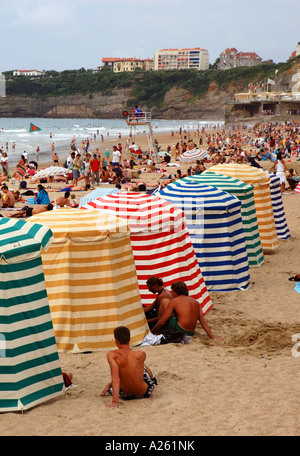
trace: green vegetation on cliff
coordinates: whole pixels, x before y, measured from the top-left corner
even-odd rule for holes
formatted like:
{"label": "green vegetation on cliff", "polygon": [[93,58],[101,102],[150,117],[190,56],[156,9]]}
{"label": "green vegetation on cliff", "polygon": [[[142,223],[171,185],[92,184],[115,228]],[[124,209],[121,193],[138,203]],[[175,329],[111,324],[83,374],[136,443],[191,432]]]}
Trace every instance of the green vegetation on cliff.
{"label": "green vegetation on cliff", "polygon": [[7,82],[6,91],[7,95],[38,97],[46,97],[80,95],[88,95],[92,98],[95,93],[110,95],[114,89],[132,89],[128,105],[141,104],[149,108],[162,106],[165,94],[173,87],[186,89],[194,97],[201,97],[206,95],[211,83],[215,83],[222,90],[226,91],[231,83],[238,90],[246,90],[249,82],[259,82],[266,78],[274,78],[275,70],[279,70],[283,64],[265,64],[253,67],[241,67],[223,71],[223,70],[210,69],[206,71],[187,70],[175,71],[151,71],[145,72],[139,71],[113,74],[108,68],[98,72],[83,69],[77,70],[68,70],[61,72],[47,71],[45,77],[38,79],[30,78],[22,76],[13,78],[11,72],[6,73]]}

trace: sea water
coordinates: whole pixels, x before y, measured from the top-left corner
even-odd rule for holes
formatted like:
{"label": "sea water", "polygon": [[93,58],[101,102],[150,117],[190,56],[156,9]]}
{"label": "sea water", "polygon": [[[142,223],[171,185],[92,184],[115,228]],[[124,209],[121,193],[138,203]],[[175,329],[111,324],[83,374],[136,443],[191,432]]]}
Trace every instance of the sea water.
{"label": "sea water", "polygon": [[[51,146],[53,142],[60,159],[65,159],[70,151],[70,144],[73,138],[76,140],[76,146],[80,149],[81,142],[87,139],[92,140],[96,139],[105,141],[109,139],[130,138],[131,129],[126,122],[126,118],[114,119],[77,119],[69,118],[65,119],[41,118],[0,118],[0,146],[6,151],[7,146],[9,166],[17,163],[25,150],[28,154],[30,160],[36,160],[36,151],[38,146],[40,150],[39,157],[39,163],[51,161],[52,155],[51,150]],[[223,121],[176,120],[170,120],[152,119],[151,124],[154,135],[157,134],[169,133],[173,130],[176,134],[180,129],[190,131],[206,127],[217,127],[223,125]],[[138,134],[147,133],[146,125],[135,127],[134,134]],[[40,131],[30,132],[30,123],[38,127]],[[13,150],[13,143],[15,143],[15,147]]]}

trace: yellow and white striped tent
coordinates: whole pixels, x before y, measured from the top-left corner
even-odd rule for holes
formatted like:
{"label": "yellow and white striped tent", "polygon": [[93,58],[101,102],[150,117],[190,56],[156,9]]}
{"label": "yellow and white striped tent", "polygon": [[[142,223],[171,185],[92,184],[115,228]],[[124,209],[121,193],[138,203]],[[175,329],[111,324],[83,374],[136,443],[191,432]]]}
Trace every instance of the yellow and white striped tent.
{"label": "yellow and white striped tent", "polygon": [[126,221],[108,213],[96,210],[86,211],[75,209],[60,209],[32,216],[28,221],[48,226],[52,230],[54,237],[52,245],[42,256],[46,286],[58,351],[94,351],[104,348],[114,348],[113,329],[118,326],[127,326],[131,332],[131,345],[139,345],[149,331],[142,306],[130,240],[130,229]]}
{"label": "yellow and white striped tent", "polygon": [[253,185],[254,189],[254,198],[258,227],[262,248],[264,251],[269,250],[276,250],[279,246],[279,241],[277,235],[272,205],[270,185],[270,177],[264,170],[244,164],[230,163],[226,164],[215,165],[209,168],[206,172],[212,172],[229,176],[240,180],[248,184]]}

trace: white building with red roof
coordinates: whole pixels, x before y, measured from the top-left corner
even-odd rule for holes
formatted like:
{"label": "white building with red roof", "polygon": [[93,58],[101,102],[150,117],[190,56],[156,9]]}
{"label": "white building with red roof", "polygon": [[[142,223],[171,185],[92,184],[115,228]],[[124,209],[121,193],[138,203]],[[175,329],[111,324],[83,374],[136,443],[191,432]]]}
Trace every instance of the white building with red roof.
{"label": "white building with red roof", "polygon": [[45,75],[45,71],[33,70],[16,70],[13,72],[13,76],[22,76],[37,77],[41,77]]}

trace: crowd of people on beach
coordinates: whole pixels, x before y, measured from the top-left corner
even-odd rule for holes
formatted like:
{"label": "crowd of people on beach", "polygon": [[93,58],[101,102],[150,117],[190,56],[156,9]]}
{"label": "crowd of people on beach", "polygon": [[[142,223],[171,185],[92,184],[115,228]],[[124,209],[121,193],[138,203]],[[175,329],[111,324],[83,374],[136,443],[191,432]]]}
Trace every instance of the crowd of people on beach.
{"label": "crowd of people on beach", "polygon": [[[75,138],[71,140],[69,153],[62,163],[56,152],[54,142],[51,146],[53,166],[61,166],[65,169],[60,175],[44,177],[36,176],[39,166],[37,161],[30,161],[25,151],[14,169],[10,174],[7,151],[2,150],[0,160],[3,172],[0,176],[1,191],[0,198],[0,209],[11,210],[7,217],[18,218],[26,218],[39,213],[61,207],[78,207],[75,191],[89,191],[104,184],[114,185],[122,191],[153,191],[169,183],[186,176],[200,174],[207,169],[207,164],[232,163],[243,163],[260,168],[267,159],[272,163],[270,170],[275,172],[280,178],[282,193],[288,184],[292,190],[300,180],[296,170],[287,167],[286,159],[300,160],[300,124],[296,121],[283,123],[256,124],[252,126],[233,126],[227,130],[221,128],[208,131],[204,128],[193,131],[180,130],[177,142],[163,151],[156,140],[154,150],[143,150],[132,141],[131,147],[126,144],[126,155],[123,151],[121,142],[113,146],[111,151],[107,148],[101,154],[98,148],[90,152],[90,140],[82,141],[81,146],[77,147]],[[173,282],[169,290],[165,289],[163,279],[153,276],[147,279],[148,290],[157,296],[152,304],[144,307],[145,316],[152,336],[163,335],[165,343],[176,342],[189,343],[194,336],[198,321],[209,338],[222,341],[222,337],[216,337],[205,320],[200,303],[190,296],[186,283],[179,281]],[[153,372],[145,363],[146,355],[143,350],[130,350],[130,330],[122,326],[115,329],[114,336],[117,349],[109,352],[107,358],[111,371],[111,380],[102,391],[101,396],[112,395],[112,401],[105,406],[114,408],[118,407],[120,397],[125,400],[151,397],[158,380]],[[207,156],[188,164],[188,169],[183,169],[181,158],[185,152],[206,148]],[[62,182],[66,186],[59,189],[62,193],[55,202],[51,201],[47,189],[55,182]],[[141,179],[149,173],[157,175],[156,184],[149,188]],[[68,372],[64,374],[65,385],[72,385],[72,373]],[[27,187],[27,183],[37,184],[35,191]],[[13,210],[16,203],[26,203],[23,207]],[[15,183],[20,187],[14,190],[9,188],[11,183]],[[175,172],[168,172],[168,166],[177,168]]]}
{"label": "crowd of people on beach", "polygon": [[[70,152],[63,161],[58,157],[53,141],[51,148],[53,166],[65,168],[65,172],[55,176],[37,177],[39,165],[37,161],[29,159],[25,150],[11,174],[10,172],[7,152],[1,146],[0,161],[2,169],[0,176],[1,193],[0,204],[1,208],[14,207],[14,201],[11,190],[7,195],[5,186],[16,183],[20,187],[13,192],[27,189],[21,186],[24,182],[50,186],[57,181],[67,184],[62,191],[71,193],[55,202],[58,207],[70,206],[78,208],[75,191],[89,191],[100,185],[107,184],[117,186],[120,190],[133,191],[144,189],[152,192],[180,178],[195,174],[201,174],[209,163],[213,165],[223,163],[244,163],[262,169],[264,160],[272,161],[272,171],[280,177],[282,193],[286,188],[295,189],[300,179],[296,170],[287,166],[285,160],[293,158],[300,162],[300,122],[292,122],[233,126],[228,129],[218,128],[207,130],[203,127],[193,131],[181,129],[178,133],[178,141],[161,152],[161,146],[155,141],[155,150],[144,150],[135,144],[135,138],[131,138],[131,143],[126,139],[125,154],[121,142],[101,153],[98,148],[90,151],[90,139],[83,140],[78,147],[74,136],[70,143]],[[183,169],[181,159],[187,151],[203,150],[207,152],[206,158],[190,163],[188,169]],[[41,189],[37,189],[35,194],[27,191],[14,198],[16,202],[26,201],[25,197],[34,197],[34,203],[43,205],[45,210],[49,210],[49,198],[42,200],[39,196]],[[157,177],[156,183],[149,186],[140,182],[149,172]],[[167,170],[169,166],[176,166],[176,172]]]}

